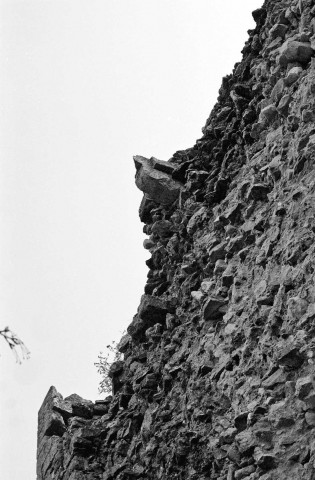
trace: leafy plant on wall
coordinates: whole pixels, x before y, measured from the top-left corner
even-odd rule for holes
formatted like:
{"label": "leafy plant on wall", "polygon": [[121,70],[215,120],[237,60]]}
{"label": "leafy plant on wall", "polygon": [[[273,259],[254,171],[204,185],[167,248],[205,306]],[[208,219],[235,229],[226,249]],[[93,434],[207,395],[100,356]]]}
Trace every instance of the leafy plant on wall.
{"label": "leafy plant on wall", "polygon": [[99,386],[99,393],[108,395],[112,394],[112,381],[109,375],[110,368],[114,362],[121,360],[122,354],[118,350],[117,346],[119,345],[114,340],[111,344],[106,346],[106,353],[101,352],[98,356],[98,362],[94,363],[97,368],[98,373],[101,375],[102,379]]}

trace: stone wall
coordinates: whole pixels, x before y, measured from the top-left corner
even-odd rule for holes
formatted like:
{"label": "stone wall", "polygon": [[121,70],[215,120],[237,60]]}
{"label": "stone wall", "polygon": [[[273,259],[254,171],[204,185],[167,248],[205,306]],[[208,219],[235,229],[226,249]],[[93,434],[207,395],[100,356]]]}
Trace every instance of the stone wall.
{"label": "stone wall", "polygon": [[205,125],[202,138],[190,149],[176,152],[168,162],[135,156],[136,184],[144,193],[139,214],[148,238],[143,246],[150,251],[148,278],[138,311],[119,345],[124,360],[112,365],[113,396],[95,404],[75,395],[64,399],[52,386],[39,413],[38,456],[38,480],[170,480],[255,480],[315,480],[315,172],[315,0],[267,0],[262,8],[252,13],[256,23],[243,50],[243,59],[222,82],[217,103]]}

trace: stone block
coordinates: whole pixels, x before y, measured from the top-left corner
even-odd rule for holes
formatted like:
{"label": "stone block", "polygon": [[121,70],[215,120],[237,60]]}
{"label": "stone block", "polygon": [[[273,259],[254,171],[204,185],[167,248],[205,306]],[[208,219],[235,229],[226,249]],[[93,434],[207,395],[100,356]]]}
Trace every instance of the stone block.
{"label": "stone block", "polygon": [[279,61],[280,66],[285,67],[290,63],[298,62],[302,64],[307,64],[311,59],[314,54],[314,51],[311,46],[312,45],[308,42],[289,41],[291,40],[285,42],[283,46],[280,48],[280,52]]}
{"label": "stone block", "polygon": [[151,159],[146,159],[145,157],[135,156],[134,159],[137,171],[136,174],[136,184],[138,188],[146,194],[147,194],[148,198],[161,205],[169,205],[178,199],[182,184],[172,179],[171,174],[156,168],[161,165]]}

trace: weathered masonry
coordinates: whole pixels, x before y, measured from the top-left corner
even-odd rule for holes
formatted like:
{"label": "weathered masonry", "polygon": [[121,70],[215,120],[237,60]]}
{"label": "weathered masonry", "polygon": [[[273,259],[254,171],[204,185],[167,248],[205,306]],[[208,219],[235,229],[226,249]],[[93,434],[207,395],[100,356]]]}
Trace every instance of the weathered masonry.
{"label": "weathered masonry", "polygon": [[139,215],[147,235],[144,246],[152,254],[148,262],[148,277],[138,310],[119,345],[123,360],[112,365],[113,395],[95,404],[74,394],[64,399],[52,386],[39,413],[38,446],[38,480],[315,480],[315,104],[315,2],[311,0],[267,0],[262,8],[252,13],[256,23],[243,50],[243,59],[223,81],[217,102],[203,129],[203,135],[192,148],[176,152],[169,161],[135,156],[136,184],[144,193]]}

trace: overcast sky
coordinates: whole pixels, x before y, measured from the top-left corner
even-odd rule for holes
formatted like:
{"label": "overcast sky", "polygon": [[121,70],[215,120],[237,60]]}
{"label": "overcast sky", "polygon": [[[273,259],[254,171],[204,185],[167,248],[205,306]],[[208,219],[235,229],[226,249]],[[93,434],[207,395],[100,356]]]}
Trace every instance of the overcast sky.
{"label": "overcast sky", "polygon": [[99,378],[94,365],[100,352],[113,340],[118,340],[136,312],[146,279],[146,252],[142,246],[144,236],[137,212],[142,196],[134,184],[133,155],[154,156],[166,160],[177,150],[190,147],[201,134],[201,129],[216,99],[223,75],[230,73],[247,37],[247,30],[255,25],[250,12],[262,5],[262,0],[59,0],[0,0],[0,97],[0,329],[8,325],[23,339],[31,351],[31,359],[18,366],[4,342],[0,342],[0,478],[6,480],[35,480],[37,412],[49,387],[53,384],[65,396],[74,392],[93,400],[97,399]]}

